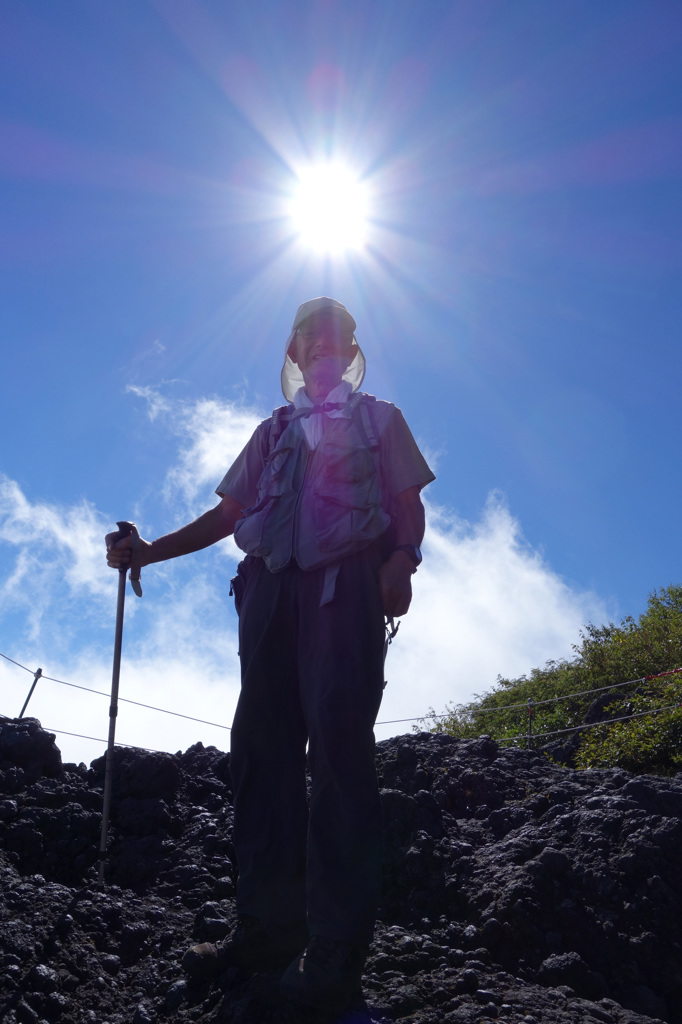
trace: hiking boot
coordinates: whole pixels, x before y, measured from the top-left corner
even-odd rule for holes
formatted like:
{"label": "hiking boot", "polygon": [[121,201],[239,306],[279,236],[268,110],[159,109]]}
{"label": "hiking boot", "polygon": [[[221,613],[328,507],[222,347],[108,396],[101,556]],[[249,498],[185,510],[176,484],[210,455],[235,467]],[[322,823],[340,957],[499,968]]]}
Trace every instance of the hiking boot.
{"label": "hiking boot", "polygon": [[368,947],[318,936],[313,936],[304,952],[298,955],[285,971],[280,982],[280,990],[283,996],[301,1005],[318,1010],[340,1011],[347,1008],[351,1002],[362,998],[361,981]]}
{"label": "hiking boot", "polygon": [[290,961],[293,951],[298,950],[305,939],[305,927],[299,927],[274,935],[266,929],[260,919],[249,915],[238,915],[237,924],[231,935],[219,943],[205,942],[190,947],[185,953],[181,962],[182,969],[192,978],[207,980],[217,977],[230,968],[238,968],[250,974],[280,970]]}

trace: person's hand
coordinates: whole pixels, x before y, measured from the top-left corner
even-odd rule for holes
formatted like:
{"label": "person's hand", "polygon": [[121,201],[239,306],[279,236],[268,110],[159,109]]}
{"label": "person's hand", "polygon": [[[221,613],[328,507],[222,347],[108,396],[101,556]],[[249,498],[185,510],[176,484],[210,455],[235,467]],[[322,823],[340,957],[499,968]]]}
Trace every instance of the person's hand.
{"label": "person's hand", "polygon": [[106,535],[105,540],[107,555],[107,563],[111,568],[118,569],[126,568],[130,564],[132,553],[132,536],[129,535],[123,538],[118,539],[118,530]]}
{"label": "person's hand", "polygon": [[414,567],[412,561],[407,553],[403,551],[394,551],[392,555],[379,569],[379,586],[385,615],[389,618],[399,617],[407,613],[411,602],[412,594],[412,588],[411,579]]}
{"label": "person's hand", "polygon": [[[132,553],[132,535],[120,538],[117,531],[105,535],[105,541],[107,552],[107,564],[113,569],[125,569],[130,565]],[[149,563],[149,552],[152,544],[140,538],[139,562],[141,568]]]}

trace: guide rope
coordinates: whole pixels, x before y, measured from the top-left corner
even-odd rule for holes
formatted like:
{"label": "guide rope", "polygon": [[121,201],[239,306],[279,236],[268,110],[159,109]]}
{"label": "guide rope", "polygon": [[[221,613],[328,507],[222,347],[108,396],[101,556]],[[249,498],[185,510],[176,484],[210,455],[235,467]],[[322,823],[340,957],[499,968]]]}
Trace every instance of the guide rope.
{"label": "guide rope", "polygon": [[[682,673],[682,667],[673,669],[606,686],[537,701],[530,699],[526,702],[487,708],[475,708],[476,715],[524,708],[528,713],[528,732],[515,736],[498,738],[497,742],[504,743],[526,740],[529,745],[532,740],[571,733],[586,729],[609,725],[681,707],[682,704],[674,704],[600,722],[586,723],[572,727],[540,733],[532,733],[532,723],[536,708],[541,706],[575,698],[623,688]],[[109,697],[106,692],[44,675],[41,669],[33,670],[1,652],[0,657],[34,676],[33,685],[19,717],[21,718],[38,679],[56,683],[100,696]],[[119,698],[119,701],[150,710],[224,730],[231,731],[230,726],[126,698]],[[431,714],[377,722],[376,725],[387,725],[422,722],[451,717],[452,711],[440,714]],[[105,743],[105,739],[49,728],[52,733]],[[132,747],[150,752],[163,752],[155,749],[117,741],[117,746]],[[0,715],[0,719],[12,720],[10,716]]]}

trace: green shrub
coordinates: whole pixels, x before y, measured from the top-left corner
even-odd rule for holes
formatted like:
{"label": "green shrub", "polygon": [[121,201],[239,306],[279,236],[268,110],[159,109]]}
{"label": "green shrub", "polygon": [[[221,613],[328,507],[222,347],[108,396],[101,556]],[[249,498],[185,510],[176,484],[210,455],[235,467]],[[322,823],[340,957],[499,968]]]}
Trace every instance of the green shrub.
{"label": "green shrub", "polygon": [[[534,746],[570,736],[569,731],[589,720],[626,718],[630,720],[583,729],[575,762],[579,768],[620,766],[630,770],[663,773],[682,770],[682,707],[682,677],[668,675],[658,680],[645,678],[682,667],[682,586],[672,586],[652,593],[646,610],[637,621],[628,615],[619,625],[586,626],[571,661],[550,662],[542,669],[533,669],[529,676],[510,680],[499,677],[493,690],[464,705],[449,705],[443,718],[430,710],[431,730],[467,739],[487,733],[499,741],[525,744],[529,722],[529,700],[532,704],[532,730]],[[543,737],[542,733],[559,733],[553,737]]]}
{"label": "green shrub", "polygon": [[667,775],[682,770],[682,682],[679,677],[673,677],[666,684],[650,685],[629,700],[615,702],[606,709],[610,718],[625,718],[629,720],[618,721],[591,729],[584,734],[576,758],[576,767],[583,768],[621,767],[630,771]]}

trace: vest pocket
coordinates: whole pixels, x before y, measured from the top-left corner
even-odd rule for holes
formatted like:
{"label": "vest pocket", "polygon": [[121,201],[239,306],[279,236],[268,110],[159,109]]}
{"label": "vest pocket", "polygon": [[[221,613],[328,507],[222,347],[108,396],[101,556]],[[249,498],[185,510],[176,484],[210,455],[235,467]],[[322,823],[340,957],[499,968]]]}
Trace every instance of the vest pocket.
{"label": "vest pocket", "polygon": [[272,530],[267,528],[273,516],[277,514],[277,506],[282,496],[292,491],[292,467],[290,463],[291,447],[278,448],[267,456],[265,467],[258,482],[258,502],[244,512],[243,517],[235,524],[234,539],[240,548],[253,556],[267,558],[270,554],[273,546],[271,534]]}
{"label": "vest pocket", "polygon": [[356,490],[363,490],[375,477],[374,461],[370,451],[363,446],[336,443],[332,439],[324,441],[320,454],[323,463],[319,483],[320,491],[334,495],[348,488],[353,495]]}
{"label": "vest pocket", "polygon": [[275,498],[267,495],[251,508],[244,511],[243,517],[237,520],[234,530],[234,539],[238,546],[247,553],[259,557],[263,557],[269,553],[264,542],[264,535],[267,522],[273,510],[272,504]]}
{"label": "vest pocket", "polygon": [[271,497],[276,497],[292,489],[292,468],[289,464],[292,447],[277,448],[267,456],[264,469],[258,482],[258,492],[261,502],[264,496]]}
{"label": "vest pocket", "polygon": [[365,546],[382,533],[390,523],[390,519],[380,506],[376,504],[360,507],[343,502],[328,496],[317,494],[315,503],[316,539],[320,551],[333,553],[341,557]]}
{"label": "vest pocket", "polygon": [[342,556],[365,546],[386,528],[388,518],[381,507],[379,483],[372,454],[364,445],[348,445],[328,439],[324,445],[322,465],[317,479],[314,498],[315,534],[319,550]]}

